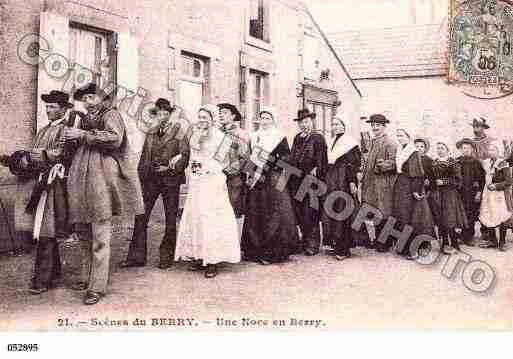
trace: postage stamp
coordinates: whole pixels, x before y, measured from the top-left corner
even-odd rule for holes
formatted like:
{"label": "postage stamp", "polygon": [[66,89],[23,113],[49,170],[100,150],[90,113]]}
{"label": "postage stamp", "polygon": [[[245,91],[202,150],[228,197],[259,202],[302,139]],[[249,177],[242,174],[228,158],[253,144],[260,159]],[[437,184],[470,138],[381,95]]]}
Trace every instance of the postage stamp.
{"label": "postage stamp", "polygon": [[513,91],[513,48],[511,42],[513,31],[513,4],[506,0],[450,0],[449,68],[448,77],[450,83],[476,88],[486,89],[487,95],[494,97],[509,94]]}

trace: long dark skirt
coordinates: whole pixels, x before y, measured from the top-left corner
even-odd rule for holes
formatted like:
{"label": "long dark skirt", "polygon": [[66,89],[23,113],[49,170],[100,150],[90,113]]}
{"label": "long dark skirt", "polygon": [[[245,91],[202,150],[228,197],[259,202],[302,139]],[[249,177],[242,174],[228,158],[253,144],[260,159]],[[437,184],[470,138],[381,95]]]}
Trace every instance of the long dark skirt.
{"label": "long dark skirt", "polygon": [[[353,198],[353,206],[354,210],[352,215],[343,220],[334,218],[324,211],[322,215],[323,233],[324,236],[323,243],[333,246],[337,255],[350,255],[350,248],[354,247],[353,238],[354,234],[351,227],[354,216],[358,207],[358,203],[357,199]],[[349,182],[347,177],[348,175],[346,167],[342,165],[330,165],[326,177],[327,193],[328,197],[332,192],[341,191],[350,194]],[[343,198],[337,198],[332,207],[333,212],[337,214],[342,213],[347,206],[351,205]]]}
{"label": "long dark skirt", "polygon": [[433,214],[434,216],[435,222],[440,228],[447,229],[453,229],[458,228],[463,229],[469,226],[464,207],[457,189],[450,186],[444,186],[438,188],[436,191],[432,192],[433,200],[435,206]]}
{"label": "long dark skirt", "polygon": [[291,254],[296,250],[299,240],[296,217],[292,205],[292,201],[288,190],[278,191],[276,186],[280,176],[280,172],[270,172],[266,174],[265,181],[257,183],[248,193],[246,204],[246,214],[243,227],[241,248],[244,253],[245,259],[254,261],[263,260],[271,262],[282,262]]}
{"label": "long dark skirt", "polygon": [[245,213],[245,207],[247,192],[247,187],[245,183],[246,180],[244,175],[238,175],[227,178],[227,183],[229,199],[234,211],[236,218],[242,217]]}
{"label": "long dark skirt", "polygon": [[434,236],[434,221],[429,204],[426,198],[420,200],[416,200],[413,195],[412,178],[400,173],[397,179],[394,187],[393,208],[392,214],[399,223],[411,225],[416,235],[424,234]]}
{"label": "long dark skirt", "polygon": [[398,177],[394,187],[393,208],[392,215],[401,226],[400,230],[403,230],[405,225],[411,226],[413,230],[412,234],[403,247],[398,248],[402,254],[409,254],[410,250],[410,245],[413,239],[419,235],[427,235],[436,239],[434,227],[435,225],[427,197],[417,201],[413,195],[413,178],[401,173]]}

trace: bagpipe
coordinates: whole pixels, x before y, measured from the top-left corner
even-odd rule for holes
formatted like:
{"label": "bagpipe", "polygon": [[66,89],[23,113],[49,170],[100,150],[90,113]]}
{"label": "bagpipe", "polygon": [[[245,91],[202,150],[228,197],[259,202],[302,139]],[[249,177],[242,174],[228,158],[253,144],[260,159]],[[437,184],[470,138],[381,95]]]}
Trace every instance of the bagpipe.
{"label": "bagpipe", "polygon": [[11,173],[17,177],[21,179],[28,179],[37,177],[39,175],[40,169],[31,159],[31,152],[23,150],[19,150],[10,155],[0,155],[0,164],[5,167],[8,167]]}

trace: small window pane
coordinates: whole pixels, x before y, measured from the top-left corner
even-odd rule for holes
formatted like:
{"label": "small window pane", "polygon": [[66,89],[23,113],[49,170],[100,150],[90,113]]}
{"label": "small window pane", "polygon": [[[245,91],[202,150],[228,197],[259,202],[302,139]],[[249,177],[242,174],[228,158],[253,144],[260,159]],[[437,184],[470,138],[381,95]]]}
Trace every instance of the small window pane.
{"label": "small window pane", "polygon": [[188,76],[192,76],[193,72],[193,60],[187,57],[183,56],[182,57],[182,72],[183,74]]}
{"label": "small window pane", "polygon": [[201,69],[201,64],[200,60],[194,60],[194,77],[200,78],[201,76],[202,78],[202,72],[201,74],[202,67]]}
{"label": "small window pane", "polygon": [[264,0],[250,0],[250,27],[249,32],[252,37],[258,38],[263,40],[264,36]]}

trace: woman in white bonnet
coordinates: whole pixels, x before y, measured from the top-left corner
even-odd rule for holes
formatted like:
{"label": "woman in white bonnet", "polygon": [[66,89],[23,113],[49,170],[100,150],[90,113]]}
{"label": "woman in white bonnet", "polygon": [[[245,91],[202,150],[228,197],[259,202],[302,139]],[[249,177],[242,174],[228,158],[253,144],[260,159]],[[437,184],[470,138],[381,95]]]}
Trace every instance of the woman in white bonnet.
{"label": "woman in white bonnet", "polygon": [[[392,216],[398,221],[401,226],[409,225],[413,228],[413,232],[409,239],[401,249],[402,243],[399,243],[399,253],[407,259],[413,260],[417,258],[419,248],[415,248],[411,247],[412,240],[417,236],[422,235],[429,236],[435,239],[434,223],[430,207],[427,201],[424,181],[425,177],[421,155],[418,151],[414,143],[413,134],[413,130],[402,127],[396,130],[396,134],[399,145],[396,155],[396,164],[397,178],[394,187]],[[422,243],[424,249],[428,244]]]}
{"label": "woman in white bonnet", "polygon": [[[328,144],[328,168],[326,176],[327,194],[327,199],[332,192],[341,191],[352,196],[356,204],[357,200],[357,173],[361,171],[362,157],[361,152],[357,141],[351,136],[347,132],[346,124],[341,117],[335,117],[332,121],[331,125],[333,136],[331,143]],[[323,211],[322,219],[324,235],[324,244],[332,245],[335,250],[335,258],[341,261],[351,256],[350,248],[353,248],[353,231],[351,227],[352,216],[342,220],[337,218],[336,214],[342,213],[347,204],[343,198],[337,198],[333,205]]]}
{"label": "woman in white bonnet", "polygon": [[287,188],[280,188],[279,182],[283,168],[279,161],[287,161],[290,155],[290,148],[286,136],[277,126],[277,115],[273,107],[261,106],[258,122],[259,129],[250,136],[250,145],[251,151],[250,162],[255,170],[250,179],[249,190],[246,206],[246,215],[243,228],[242,241],[242,248],[245,259],[258,262],[263,265],[282,262],[297,248],[299,240],[296,220],[292,205],[292,200]]}
{"label": "woman in white bonnet", "polygon": [[[488,152],[490,157],[483,161],[483,165],[486,172],[486,183],[482,195],[479,219],[482,225],[482,232],[487,233],[490,241],[484,246],[489,247],[495,247],[502,251],[505,251],[505,240],[507,228],[511,227],[513,207],[513,203],[511,191],[511,187],[513,183],[512,174],[512,170],[508,163],[504,158],[502,145],[497,141],[489,143]],[[496,228],[499,228],[500,238],[497,242]]]}
{"label": "woman in white bonnet", "polygon": [[229,200],[226,179],[222,169],[227,166],[228,156],[220,159],[218,155],[225,136],[215,125],[215,117],[218,112],[217,105],[204,105],[198,112],[198,120],[192,129],[192,134],[190,139],[191,155],[188,171],[188,193],[179,229],[175,255],[175,259],[190,260],[194,261],[190,269],[194,271],[205,269],[205,278],[216,277],[218,269],[217,264],[223,262],[236,263],[240,262],[240,246],[237,223]]}

